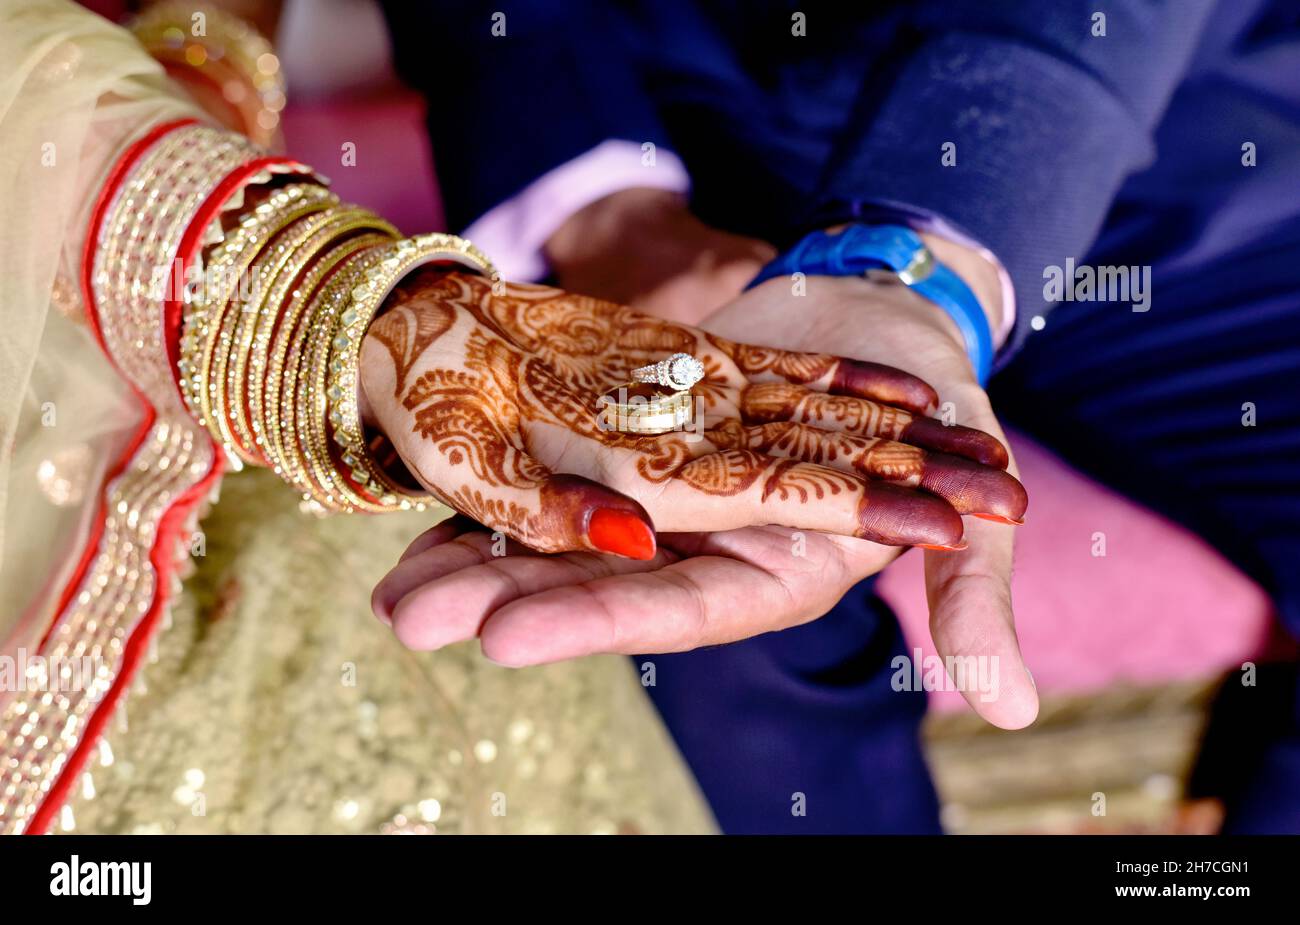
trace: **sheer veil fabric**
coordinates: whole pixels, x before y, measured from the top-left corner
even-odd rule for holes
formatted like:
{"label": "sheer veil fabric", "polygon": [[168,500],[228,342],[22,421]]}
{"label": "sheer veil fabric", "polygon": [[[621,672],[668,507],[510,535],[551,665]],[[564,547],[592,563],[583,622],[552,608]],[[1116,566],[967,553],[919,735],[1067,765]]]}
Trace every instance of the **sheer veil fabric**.
{"label": "sheer veil fabric", "polygon": [[3,0],[0,4],[0,211],[0,287],[4,324],[0,345],[0,632],[6,651],[21,645],[33,651],[51,616],[52,594],[86,540],[106,466],[122,452],[141,419],[140,404],[114,370],[86,326],[79,291],[80,255],[89,216],[98,189],[117,152],[151,122],[200,114],[171,88],[161,69],[125,31],[73,4],[59,0]]}

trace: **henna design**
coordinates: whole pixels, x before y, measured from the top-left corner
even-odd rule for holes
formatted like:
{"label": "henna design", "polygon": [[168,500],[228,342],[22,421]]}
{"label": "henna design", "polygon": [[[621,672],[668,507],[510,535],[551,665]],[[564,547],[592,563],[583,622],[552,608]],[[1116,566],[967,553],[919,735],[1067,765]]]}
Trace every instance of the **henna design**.
{"label": "henna design", "polygon": [[836,431],[822,431],[808,425],[789,421],[746,427],[738,421],[732,420],[709,430],[706,435],[715,445],[749,449],[774,456],[797,459],[825,466],[835,466],[841,462],[866,477],[911,484],[919,484],[925,461],[925,453],[921,449],[910,445],[877,438],[867,438]]}
{"label": "henna design", "polygon": [[[838,495],[857,499],[858,535],[900,543],[899,536],[942,534],[950,540],[960,539],[960,519],[946,501],[876,483],[872,479],[923,487],[929,461],[925,451],[896,441],[905,435],[935,438],[924,426],[930,422],[898,408],[856,397],[811,390],[798,383],[829,381],[829,387],[857,388],[850,379],[867,377],[870,366],[819,354],[804,354],[736,344],[595,299],[538,286],[508,285],[495,294],[486,280],[456,271],[421,278],[417,291],[400,290],[399,302],[371,327],[395,367],[395,398],[410,415],[411,433],[429,442],[444,467],[435,480],[413,463],[419,477],[458,510],[539,550],[599,548],[643,558],[655,554],[648,515],[631,499],[586,478],[554,474],[531,454],[526,438],[536,423],[553,425],[612,450],[625,451],[645,485],[673,483],[710,496],[730,497],[754,490],[754,500],[806,504]],[[679,351],[699,356],[707,375],[694,391],[722,418],[696,443],[676,434],[650,437],[601,430],[595,408],[595,397],[624,381],[630,369]],[[460,357],[460,369],[428,360],[431,347],[455,328],[458,347],[442,353]],[[941,488],[972,482],[961,466],[945,465]],[[749,376],[778,377],[754,383]]]}
{"label": "henna design", "polygon": [[449,305],[431,298],[431,294],[421,293],[417,300],[382,315],[371,325],[369,332],[386,347],[393,362],[396,376],[394,396],[400,398],[405,386],[407,376],[415,363],[433,343],[451,328],[455,320],[455,312]]}
{"label": "henna design", "polygon": [[838,358],[824,354],[802,353],[737,343],[712,335],[708,335],[709,340],[733,361],[741,372],[751,378],[767,373],[771,373],[791,383],[804,384],[815,382],[826,376],[839,362]]}
{"label": "henna design", "polygon": [[747,388],[742,397],[741,413],[744,419],[758,423],[788,420],[814,424],[832,421],[843,430],[867,436],[876,436],[894,440],[900,439],[913,416],[897,408],[851,397],[828,395],[785,383],[758,383]]}
{"label": "henna design", "polygon": [[837,357],[825,354],[796,352],[737,343],[712,335],[706,335],[712,344],[733,360],[742,373],[751,381],[770,381],[774,378],[797,385],[807,385],[828,379],[825,390],[828,394],[858,397],[900,407],[918,414],[928,414],[938,407],[938,395],[928,383],[898,369],[880,364]]}

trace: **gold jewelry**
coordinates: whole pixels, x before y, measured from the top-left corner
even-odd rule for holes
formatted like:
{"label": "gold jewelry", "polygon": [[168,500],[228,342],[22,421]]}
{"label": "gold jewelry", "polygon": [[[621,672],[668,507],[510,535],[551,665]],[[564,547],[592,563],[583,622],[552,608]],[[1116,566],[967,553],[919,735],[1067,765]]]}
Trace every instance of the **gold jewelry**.
{"label": "gold jewelry", "polygon": [[372,499],[351,485],[332,456],[329,438],[329,403],[326,392],[332,340],[341,316],[347,309],[349,291],[361,283],[366,273],[387,256],[389,244],[363,252],[348,262],[344,270],[322,288],[322,296],[308,326],[306,341],[297,380],[297,429],[308,472],[314,484],[313,500],[326,510],[364,511],[379,512],[395,508]]}
{"label": "gold jewelry", "polygon": [[193,300],[184,318],[180,351],[181,384],[192,413],[219,440],[224,440],[215,428],[217,423],[213,418],[208,376],[215,340],[219,335],[225,305],[234,289],[239,286],[266,242],[286,224],[314,209],[324,208],[338,201],[336,196],[323,187],[315,184],[292,184],[274,192],[268,199],[240,218],[238,223],[210,253],[205,273],[217,282],[212,292],[206,290]]}
{"label": "gold jewelry", "polygon": [[387,247],[383,259],[365,272],[364,279],[351,291],[348,305],[339,318],[339,327],[331,341],[328,391],[329,421],[333,429],[333,441],[340,447],[340,461],[353,481],[386,507],[407,508],[427,504],[428,494],[415,494],[394,482],[373,458],[365,441],[357,401],[360,348],[364,335],[383,302],[404,276],[420,266],[439,261],[452,261],[473,269],[488,277],[494,286],[499,283],[499,274],[485,255],[466,240],[447,234],[429,234],[399,241]]}
{"label": "gold jewelry", "polygon": [[113,323],[101,326],[108,352],[125,376],[159,408],[184,412],[175,385],[175,371],[163,337],[162,289],[170,280],[182,236],[198,210],[223,177],[261,154],[247,140],[207,126],[187,125],[169,132],[146,152],[114,194],[99,229],[91,278],[98,305],[113,308]]}
{"label": "gold jewelry", "polygon": [[[209,308],[208,334],[204,341],[199,376],[204,386],[197,391],[202,402],[203,417],[212,435],[226,446],[228,456],[255,464],[257,460],[241,447],[231,425],[226,392],[227,370],[239,317],[239,302],[231,300],[227,290],[220,301],[214,300]],[[333,194],[313,194],[305,190],[285,203],[274,198],[259,206],[240,223],[247,231],[243,248],[231,266],[239,278],[253,266],[258,256],[273,237],[306,215],[326,209],[339,201]],[[269,209],[259,214],[259,210],[269,205]]]}
{"label": "gold jewelry", "polygon": [[250,365],[257,345],[257,333],[268,317],[273,321],[281,312],[287,289],[300,270],[284,273],[297,259],[299,269],[313,258],[329,241],[362,227],[391,230],[395,238],[397,231],[366,209],[342,205],[305,217],[279,235],[261,255],[258,262],[259,276],[256,298],[240,308],[232,346],[233,363],[229,367],[228,389],[235,398],[230,415],[235,431],[256,461],[265,464],[266,460],[259,446],[261,384],[258,380],[260,369]]}
{"label": "gold jewelry", "polygon": [[276,354],[291,336],[304,307],[329,272],[343,257],[356,251],[359,245],[373,246],[399,235],[393,227],[368,211],[357,210],[340,225],[323,228],[313,240],[304,245],[277,278],[267,300],[270,305],[280,306],[279,311],[263,311],[255,334],[250,369],[250,407],[255,438],[262,454],[278,474],[286,476],[292,464],[285,458],[279,421],[280,379],[283,369],[283,353]]}
{"label": "gold jewelry", "polygon": [[606,392],[597,399],[598,424],[603,429],[635,434],[654,435],[683,429],[692,419],[695,405],[694,396],[688,391],[665,392],[651,383],[628,382]]}
{"label": "gold jewelry", "polygon": [[[240,115],[244,134],[260,145],[271,146],[277,138],[281,112],[285,104],[285,83],[282,69],[270,43],[253,25],[229,12],[196,0],[164,1],[151,6],[130,24],[131,31],[150,54],[174,72],[187,70],[196,75]],[[193,22],[196,15],[204,16],[203,34],[195,36]]]}
{"label": "gold jewelry", "polygon": [[361,251],[377,247],[390,238],[379,234],[362,234],[343,241],[322,254],[295,289],[274,334],[265,389],[265,403],[270,453],[278,474],[306,493],[306,477],[295,428],[296,400],[293,393],[307,320],[325,281],[333,276],[343,264]]}

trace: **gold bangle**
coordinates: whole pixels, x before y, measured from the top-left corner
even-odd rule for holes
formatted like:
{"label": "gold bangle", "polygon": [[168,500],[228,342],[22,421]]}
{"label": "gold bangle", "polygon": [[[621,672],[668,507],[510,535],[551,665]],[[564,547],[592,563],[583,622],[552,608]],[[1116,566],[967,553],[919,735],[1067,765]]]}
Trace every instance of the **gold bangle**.
{"label": "gold bangle", "polygon": [[[221,301],[213,300],[208,307],[207,333],[199,363],[200,396],[203,416],[212,435],[226,447],[227,454],[238,465],[239,460],[256,462],[240,449],[228,418],[226,400],[226,371],[238,316],[238,303],[229,299],[227,291]],[[274,197],[261,205],[241,221],[242,247],[230,269],[238,268],[238,279],[253,266],[259,254],[283,230],[302,218],[337,203],[337,197],[330,193],[320,194],[304,190],[284,203]]]}
{"label": "gold bangle", "polygon": [[[244,185],[229,197],[209,223],[203,238],[203,249],[193,262],[192,271],[198,278],[196,283],[186,280],[177,364],[177,380],[185,407],[202,426],[208,427],[203,405],[197,390],[204,340],[209,334],[209,303],[223,304],[224,299],[213,298],[219,292],[227,296],[232,289],[237,292],[247,268],[237,262],[248,241],[249,227],[240,223],[248,218],[243,207],[250,192],[288,173],[310,173],[304,165],[286,164],[271,164],[249,177]],[[302,196],[305,192],[327,198],[333,195],[320,184],[296,183],[270,191],[264,204]],[[223,224],[232,216],[236,223],[227,231]],[[250,220],[249,224],[260,232],[264,230],[258,222]],[[240,266],[239,273],[232,276],[232,268]]]}
{"label": "gold bangle", "polygon": [[280,312],[285,294],[279,281],[296,257],[308,260],[329,240],[356,228],[368,225],[392,227],[366,210],[349,206],[335,207],[303,218],[285,230],[263,251],[258,260],[259,280],[256,298],[239,310],[232,340],[232,362],[228,368],[227,391],[233,397],[229,415],[235,431],[254,462],[265,464],[267,460],[259,448],[260,389],[250,368],[258,331],[267,317],[274,319]]}
{"label": "gold bangle", "polygon": [[345,283],[345,277],[355,274],[355,265],[364,255],[377,252],[380,244],[350,251],[338,261],[304,307],[293,329],[289,331],[283,368],[279,378],[280,392],[280,431],[284,458],[291,461],[301,476],[295,483],[302,492],[304,505],[318,513],[337,508],[324,500],[333,493],[327,474],[317,468],[318,461],[312,447],[305,381],[310,363],[312,341],[318,337],[322,307],[331,297],[332,287]]}
{"label": "gold bangle", "polygon": [[229,320],[230,337],[216,375],[224,381],[225,417],[236,440],[234,448],[246,464],[260,465],[264,462],[257,450],[247,415],[246,366],[259,315],[267,306],[266,280],[262,276],[269,271],[273,274],[280,261],[293,253],[296,248],[330,222],[333,209],[329,208],[304,215],[285,227],[269,241],[259,254],[255,265],[258,275],[253,298],[247,302],[236,298],[227,303],[226,316]]}
{"label": "gold bangle", "polygon": [[361,250],[375,247],[390,239],[387,235],[365,233],[344,240],[323,251],[296,286],[272,336],[265,380],[264,410],[267,444],[276,473],[293,485],[305,491],[303,466],[298,453],[289,452],[296,442],[294,431],[294,401],[283,402],[286,370],[292,368],[296,376],[300,339],[298,335],[304,314],[324,282],[343,263]]}
{"label": "gold bangle", "polygon": [[265,243],[286,224],[309,211],[326,207],[337,202],[337,197],[322,186],[311,184],[292,184],[274,192],[269,198],[239,219],[238,223],[210,253],[205,271],[218,284],[194,299],[185,314],[180,348],[182,393],[190,404],[190,410],[218,441],[226,443],[212,412],[212,392],[208,378],[216,341],[220,334],[225,306],[234,290],[239,287]]}
{"label": "gold bangle", "polygon": [[347,308],[347,293],[365,279],[366,272],[384,259],[390,246],[386,244],[372,250],[363,252],[347,264],[343,272],[325,286],[316,312],[312,317],[297,382],[298,396],[298,431],[309,473],[318,489],[313,499],[326,510],[383,512],[390,509],[366,496],[351,486],[335,464],[330,452],[328,415],[330,411],[326,391],[332,341],[340,316]]}
{"label": "gold bangle", "polygon": [[269,396],[273,391],[278,397],[278,388],[269,388],[267,382],[270,349],[274,329],[287,321],[293,293],[310,278],[310,269],[336,244],[365,232],[375,232],[392,237],[397,237],[397,230],[369,211],[353,207],[336,211],[332,221],[320,229],[285,261],[274,275],[253,335],[252,348],[248,364],[249,421],[258,450],[270,466],[278,466],[271,456],[277,426],[269,417]]}
{"label": "gold bangle", "polygon": [[[151,6],[130,23],[130,29],[140,43],[161,62],[187,66],[206,76],[227,103],[241,113],[252,112],[252,119],[244,118],[248,135],[259,144],[267,145],[275,140],[281,112],[285,103],[285,83],[282,69],[271,44],[254,26],[236,15],[211,5],[190,0],[171,2],[164,1]],[[220,72],[222,63],[241,82],[234,86],[212,73],[214,64]],[[203,35],[193,35],[191,23],[197,11],[205,17]],[[244,95],[256,96],[256,111],[245,105]]]}
{"label": "gold bangle", "polygon": [[406,509],[424,506],[428,501],[427,493],[416,494],[394,482],[373,458],[365,441],[358,403],[360,349],[364,335],[383,302],[404,276],[420,266],[439,261],[450,261],[462,264],[488,277],[495,286],[500,276],[487,257],[467,240],[444,234],[428,234],[395,242],[377,265],[369,268],[360,284],[351,290],[347,306],[339,318],[339,325],[330,345],[330,374],[327,395],[330,404],[329,421],[333,428],[333,440],[340,449],[340,461],[353,481],[385,506]]}

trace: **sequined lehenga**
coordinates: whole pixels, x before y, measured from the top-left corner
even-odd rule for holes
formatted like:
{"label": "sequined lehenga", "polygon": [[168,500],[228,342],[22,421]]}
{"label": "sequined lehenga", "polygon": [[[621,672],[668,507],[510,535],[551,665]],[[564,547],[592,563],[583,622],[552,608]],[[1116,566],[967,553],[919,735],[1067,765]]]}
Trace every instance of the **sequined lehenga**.
{"label": "sequined lehenga", "polygon": [[697,832],[712,828],[706,808],[625,658],[597,658],[525,671],[499,669],[466,645],[423,656],[406,651],[369,614],[368,589],[430,519],[428,515],[304,517],[292,492],[264,470],[221,476],[200,428],[174,411],[145,403],[104,355],[78,297],[84,230],[105,165],[143,126],[192,112],[130,35],[67,1],[39,0],[0,8],[0,262],[4,327],[0,331],[0,676],[0,812],[0,831],[187,832]]}

